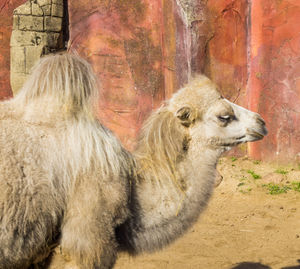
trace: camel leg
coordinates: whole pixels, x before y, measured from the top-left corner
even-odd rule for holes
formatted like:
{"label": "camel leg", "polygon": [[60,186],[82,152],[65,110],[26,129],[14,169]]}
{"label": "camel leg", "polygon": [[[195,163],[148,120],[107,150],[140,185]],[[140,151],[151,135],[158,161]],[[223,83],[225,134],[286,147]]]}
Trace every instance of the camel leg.
{"label": "camel leg", "polygon": [[[61,252],[63,251],[61,247],[59,246],[53,251],[52,256],[49,260],[49,265],[48,263],[46,267],[37,265],[37,267],[33,269],[46,269],[44,268],[51,269],[80,269],[85,268],[86,265],[83,265],[82,261],[77,261],[76,257],[71,257],[65,253]],[[108,268],[112,268],[115,262],[115,258],[114,260],[110,258],[110,261],[104,263],[106,263],[106,264],[102,264],[99,266],[94,266],[90,268],[103,268],[107,269]],[[102,262],[103,263],[103,259]]]}
{"label": "camel leg", "polygon": [[[0,268],[11,269],[28,268],[31,263],[41,260],[48,256],[51,251],[51,243],[56,241],[59,233],[57,228],[61,214],[57,201],[51,195],[48,189],[40,187],[39,190],[33,190],[34,196],[26,192],[26,188],[16,188],[8,194],[3,187],[3,182],[0,182],[0,233]],[[53,205],[54,210],[48,206]]]}
{"label": "camel leg", "polygon": [[[113,221],[114,217],[112,212],[115,211],[110,206],[109,202],[102,198],[101,191],[97,190],[97,184],[79,184],[69,201],[62,229],[61,246],[61,254],[65,262],[64,267],[59,268],[74,268],[107,269],[112,268],[115,262],[117,253],[117,245],[115,237]],[[51,269],[56,268],[50,266]]]}
{"label": "camel leg", "polygon": [[32,262],[34,262],[45,259],[51,251],[51,247],[47,245],[49,241],[55,238],[47,235],[53,230],[51,219],[53,217],[39,212],[37,215],[32,214],[21,219],[16,219],[15,222],[10,224],[10,227],[6,227],[5,232],[1,233],[0,238],[0,268],[11,269],[24,269],[29,267]]}

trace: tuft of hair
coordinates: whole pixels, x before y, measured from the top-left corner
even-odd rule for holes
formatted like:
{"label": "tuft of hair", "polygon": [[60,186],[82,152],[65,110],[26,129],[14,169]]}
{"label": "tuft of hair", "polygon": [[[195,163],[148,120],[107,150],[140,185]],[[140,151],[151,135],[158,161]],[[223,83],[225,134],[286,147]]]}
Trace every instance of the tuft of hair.
{"label": "tuft of hair", "polygon": [[81,113],[93,115],[94,105],[95,105],[94,101],[97,100],[98,90],[97,81],[90,64],[86,61],[78,56],[67,53],[60,53],[58,54],[52,54],[42,57],[33,68],[30,76],[14,99],[14,101],[23,105],[28,105],[31,103],[41,104],[47,108],[54,107],[64,114],[79,114]]}
{"label": "tuft of hair", "polygon": [[137,149],[134,154],[138,162],[139,166],[138,174],[142,174],[145,181],[153,180],[154,179],[160,181],[172,178],[176,186],[178,185],[175,167],[182,158],[188,147],[189,136],[185,128],[180,123],[173,113],[168,110],[168,108],[164,106],[151,114],[149,118],[145,122],[141,131],[140,137],[138,141]]}
{"label": "tuft of hair", "polygon": [[204,75],[198,74],[191,78],[191,80],[185,86],[180,89],[175,93],[173,95],[169,101],[169,109],[174,112],[181,106],[189,106],[192,108],[196,109],[196,116],[200,118],[203,114],[209,107],[214,100],[220,98],[220,94],[217,89],[218,89],[217,85]]}

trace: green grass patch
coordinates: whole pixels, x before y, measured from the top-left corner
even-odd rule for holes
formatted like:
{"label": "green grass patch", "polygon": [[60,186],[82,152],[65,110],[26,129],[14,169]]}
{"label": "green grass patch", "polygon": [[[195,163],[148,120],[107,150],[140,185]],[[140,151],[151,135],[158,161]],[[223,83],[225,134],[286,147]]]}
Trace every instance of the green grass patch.
{"label": "green grass patch", "polygon": [[290,186],[286,185],[281,186],[281,185],[276,184],[272,183],[267,183],[269,184],[263,184],[262,186],[267,188],[269,194],[274,195],[285,193],[287,193],[287,191],[293,189]]}
{"label": "green grass patch", "polygon": [[300,192],[300,181],[294,181],[289,184],[285,185],[279,184],[270,183],[266,184],[263,184],[262,187],[267,188],[268,192],[268,194],[275,195],[279,194],[286,193],[291,190],[293,191]]}
{"label": "green grass patch", "polygon": [[275,174],[276,173],[284,175],[288,174],[288,171],[282,169],[279,169],[275,170]]}
{"label": "green grass patch", "polygon": [[238,191],[242,193],[245,194],[249,194],[252,190],[252,188],[248,188],[246,189],[242,189]]}
{"label": "green grass patch", "polygon": [[292,182],[291,184],[291,188],[295,191],[300,192],[300,182]]}
{"label": "green grass patch", "polygon": [[258,165],[262,162],[259,160],[254,160],[253,163],[257,165]]}
{"label": "green grass patch", "polygon": [[231,161],[233,162],[237,161],[237,158],[235,157],[231,157]]}
{"label": "green grass patch", "polygon": [[254,179],[261,179],[261,176],[257,174],[252,170],[247,170],[247,174],[248,172],[253,178]]}

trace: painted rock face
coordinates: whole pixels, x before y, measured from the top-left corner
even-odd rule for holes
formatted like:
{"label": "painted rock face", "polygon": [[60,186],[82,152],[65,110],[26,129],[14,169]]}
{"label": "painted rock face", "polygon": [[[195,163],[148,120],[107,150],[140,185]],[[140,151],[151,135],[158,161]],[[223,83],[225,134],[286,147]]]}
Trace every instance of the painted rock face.
{"label": "painted rock face", "polygon": [[[170,0],[163,1],[141,0],[120,1],[116,0],[68,1],[68,17],[62,20],[68,21],[69,41],[69,49],[74,50],[91,62],[101,84],[101,97],[99,101],[99,117],[103,123],[116,133],[128,149],[134,149],[137,134],[144,120],[153,109],[158,107],[189,80],[194,73],[204,73],[219,85],[222,93],[226,98],[261,114],[269,127],[269,136],[261,142],[248,145],[248,152],[251,157],[267,160],[300,161],[300,101],[299,64],[300,43],[297,26],[300,18],[300,3],[294,0],[282,1],[252,1],[249,5],[247,0],[235,1],[228,0],[208,1]],[[43,47],[62,46],[61,29],[56,28],[54,21],[61,23],[61,17],[66,15],[60,7],[63,0],[39,0],[35,1],[13,0],[0,4],[0,99],[12,97],[11,86],[18,89],[25,80],[30,68],[43,52]],[[25,46],[17,46],[21,34],[16,31],[40,32],[29,39],[30,46],[24,50]],[[30,25],[35,28],[26,29],[30,13],[35,18]],[[43,14],[46,18],[39,25],[38,18]],[[42,33],[46,29],[51,37]],[[18,26],[13,30],[13,23]],[[241,149],[243,155],[247,150]],[[27,54],[31,55],[27,61]]]}

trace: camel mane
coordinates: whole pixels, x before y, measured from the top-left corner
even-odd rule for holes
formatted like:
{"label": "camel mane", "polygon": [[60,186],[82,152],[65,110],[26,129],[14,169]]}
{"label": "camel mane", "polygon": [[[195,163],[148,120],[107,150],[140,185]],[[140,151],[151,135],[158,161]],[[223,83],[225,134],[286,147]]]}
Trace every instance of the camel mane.
{"label": "camel mane", "polygon": [[188,148],[189,137],[187,130],[180,122],[174,114],[168,110],[167,106],[163,106],[151,114],[144,124],[140,134],[136,151],[135,156],[139,165],[138,174],[142,174],[142,178],[146,181],[151,180],[163,181],[167,179],[172,179],[177,186],[178,184],[178,180],[175,167],[182,159]]}

